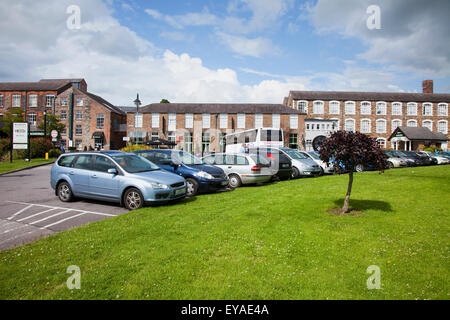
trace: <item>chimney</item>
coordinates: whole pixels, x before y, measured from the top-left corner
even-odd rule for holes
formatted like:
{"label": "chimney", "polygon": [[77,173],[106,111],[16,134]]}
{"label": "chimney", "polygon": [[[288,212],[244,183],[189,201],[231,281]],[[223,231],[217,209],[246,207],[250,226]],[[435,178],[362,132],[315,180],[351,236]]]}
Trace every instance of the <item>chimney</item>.
{"label": "chimney", "polygon": [[425,94],[433,94],[433,80],[424,80],[422,84],[423,92]]}

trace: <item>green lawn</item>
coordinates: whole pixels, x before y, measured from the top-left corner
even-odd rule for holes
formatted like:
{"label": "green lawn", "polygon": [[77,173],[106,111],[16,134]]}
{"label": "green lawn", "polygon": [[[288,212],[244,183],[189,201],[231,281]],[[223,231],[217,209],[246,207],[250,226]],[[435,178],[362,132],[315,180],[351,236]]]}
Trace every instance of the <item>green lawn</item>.
{"label": "green lawn", "polygon": [[[336,216],[326,213],[327,209],[342,203],[347,184],[347,176],[331,176],[282,182],[269,185],[239,188],[232,192],[204,195],[177,204],[143,209],[61,233],[22,247],[0,253],[0,299],[250,299],[450,299],[450,284],[449,235],[450,227],[450,166],[396,169],[384,173],[368,172],[355,175],[351,206],[364,212],[361,216]],[[66,270],[71,264],[81,267],[81,290],[66,289]],[[367,267],[375,264],[381,268],[381,290],[367,290]]]}
{"label": "green lawn", "polygon": [[12,164],[9,161],[5,162],[0,162],[0,174],[28,167],[46,163],[50,163],[55,161],[55,159],[52,159],[46,160],[43,158],[38,158],[34,159],[31,159],[31,161],[19,160],[13,160]]}

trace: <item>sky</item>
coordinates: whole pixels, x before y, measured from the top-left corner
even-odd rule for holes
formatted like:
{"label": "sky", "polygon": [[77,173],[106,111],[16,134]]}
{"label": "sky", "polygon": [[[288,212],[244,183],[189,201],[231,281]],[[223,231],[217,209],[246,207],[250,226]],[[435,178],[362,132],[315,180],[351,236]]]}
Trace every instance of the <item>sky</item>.
{"label": "sky", "polygon": [[[42,78],[85,78],[90,92],[97,94],[116,105],[132,105],[138,92],[143,105],[166,99],[172,102],[263,103],[281,103],[290,90],[369,91],[421,92],[422,79],[433,79],[435,92],[450,93],[450,0],[220,0],[147,1],[138,0],[4,0],[0,17],[0,81],[36,81]],[[375,5],[379,10],[378,16],[369,7]]]}

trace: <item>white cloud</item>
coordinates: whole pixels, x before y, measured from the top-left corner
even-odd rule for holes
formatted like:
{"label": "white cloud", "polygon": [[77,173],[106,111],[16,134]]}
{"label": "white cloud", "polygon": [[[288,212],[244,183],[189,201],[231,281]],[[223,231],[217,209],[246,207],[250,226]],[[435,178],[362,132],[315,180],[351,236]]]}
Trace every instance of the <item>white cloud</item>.
{"label": "white cloud", "polygon": [[275,55],[280,53],[280,49],[275,46],[270,39],[261,37],[253,38],[249,38],[238,36],[236,36],[220,32],[217,32],[217,35],[221,42],[227,46],[234,52],[240,55],[256,57],[260,57],[264,55]]}
{"label": "white cloud", "polygon": [[156,10],[152,9],[146,9],[145,12],[153,18],[157,20],[163,21],[175,28],[182,29],[187,26],[201,26],[216,25],[220,20],[214,15],[209,13],[208,9],[206,7],[202,12],[196,13],[189,13],[182,15],[169,15],[163,14]]}

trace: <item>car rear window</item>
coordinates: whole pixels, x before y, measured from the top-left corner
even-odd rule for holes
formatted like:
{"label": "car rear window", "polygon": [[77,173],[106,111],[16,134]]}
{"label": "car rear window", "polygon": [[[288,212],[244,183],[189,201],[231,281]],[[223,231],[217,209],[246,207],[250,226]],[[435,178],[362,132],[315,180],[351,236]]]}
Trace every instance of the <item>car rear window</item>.
{"label": "car rear window", "polygon": [[59,159],[58,164],[59,166],[66,167],[70,167],[70,166],[72,162],[75,157],[75,155],[70,155],[72,156],[64,156]]}

